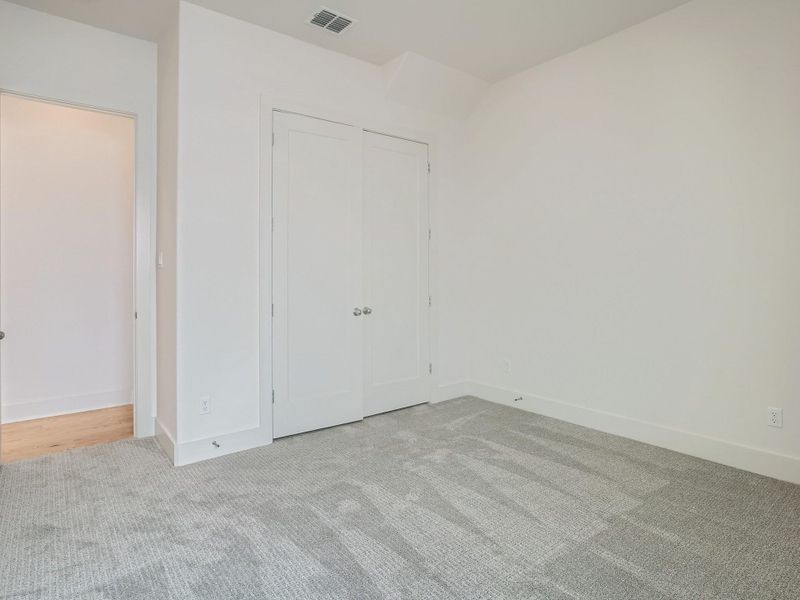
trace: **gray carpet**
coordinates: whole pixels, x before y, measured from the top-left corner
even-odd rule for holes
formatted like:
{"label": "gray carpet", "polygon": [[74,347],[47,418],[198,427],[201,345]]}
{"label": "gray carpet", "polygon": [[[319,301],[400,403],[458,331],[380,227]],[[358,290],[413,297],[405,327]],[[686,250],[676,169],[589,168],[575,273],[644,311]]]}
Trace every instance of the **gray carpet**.
{"label": "gray carpet", "polygon": [[172,468],[152,440],[125,441],[4,466],[0,475],[0,597],[20,599],[371,599],[682,599],[771,600],[800,598],[800,487],[494,404],[469,398],[377,416],[359,423],[278,441],[270,446],[182,468]]}

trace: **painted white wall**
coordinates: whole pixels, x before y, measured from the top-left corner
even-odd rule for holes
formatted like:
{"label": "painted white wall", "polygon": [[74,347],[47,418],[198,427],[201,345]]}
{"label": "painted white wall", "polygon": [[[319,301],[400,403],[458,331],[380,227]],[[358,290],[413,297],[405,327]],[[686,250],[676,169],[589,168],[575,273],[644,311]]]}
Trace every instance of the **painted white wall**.
{"label": "painted white wall", "polygon": [[0,354],[0,415],[4,423],[128,404],[133,398],[134,256],[134,122],[132,118],[31,100],[17,96],[0,94],[0,320],[6,334]]}
{"label": "painted white wall", "polygon": [[157,273],[157,391],[156,436],[168,454],[173,455],[177,431],[177,350],[176,345],[177,323],[176,301],[177,195],[179,44],[178,13],[176,8],[172,22],[163,32],[158,45],[158,118],[157,141],[158,147],[157,202],[157,250],[156,255]]}
{"label": "painted white wall", "polygon": [[[474,321],[472,390],[508,402],[519,392],[525,397],[517,405],[776,476],[800,481],[800,176],[800,3],[790,0],[698,0],[493,86],[469,122],[471,188],[468,230]],[[766,427],[768,406],[784,408],[784,429]]]}
{"label": "painted white wall", "polygon": [[136,250],[137,287],[136,300],[139,317],[137,324],[137,388],[141,401],[137,406],[135,429],[138,436],[152,435],[155,392],[155,291],[154,287],[155,189],[156,44],[83,25],[0,0],[0,89],[78,104],[98,107],[136,115],[136,219],[140,238]]}
{"label": "painted white wall", "polygon": [[[459,262],[458,217],[452,218],[462,200],[458,169],[458,121],[386,101],[382,69],[374,66],[184,2],[180,10],[180,54],[178,197],[177,336],[178,444],[201,448],[194,456],[201,458],[212,450],[210,440],[251,430],[259,424],[259,359],[270,364],[269,345],[259,347],[259,286],[261,271],[270,265],[259,262],[259,194],[260,164],[271,164],[270,147],[260,150],[259,108],[261,96],[305,107],[310,114],[335,114],[383,125],[411,137],[424,134],[435,138],[433,165],[436,178],[433,221],[438,263]],[[461,288],[453,282],[463,273],[455,268],[441,268],[434,294],[440,304],[438,337],[440,341],[435,367],[443,381],[464,379],[461,336],[465,300],[453,291]],[[211,412],[205,416],[199,412],[200,397],[211,396]],[[268,380],[263,393],[271,393]]]}

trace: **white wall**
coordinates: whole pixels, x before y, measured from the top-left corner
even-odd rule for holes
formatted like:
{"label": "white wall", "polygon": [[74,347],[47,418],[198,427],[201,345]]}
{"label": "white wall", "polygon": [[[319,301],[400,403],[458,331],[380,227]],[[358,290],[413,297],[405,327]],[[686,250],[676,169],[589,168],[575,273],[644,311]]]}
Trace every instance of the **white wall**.
{"label": "white wall", "polygon": [[[260,424],[271,431],[271,424],[260,420],[260,392],[270,395],[271,382],[260,385],[260,363],[270,365],[268,329],[259,337],[259,296],[265,304],[269,300],[259,288],[262,274],[269,281],[269,262],[259,258],[259,184],[261,164],[271,165],[270,148],[260,149],[259,104],[262,96],[304,107],[311,114],[334,113],[346,120],[353,117],[414,137],[431,134],[436,140],[433,159],[436,178],[433,219],[439,263],[459,262],[460,243],[452,216],[460,202],[456,136],[459,132],[458,122],[386,101],[383,74],[380,68],[187,3],[180,3],[178,200],[177,335],[178,445],[187,449],[179,463],[264,442],[254,430]],[[435,295],[440,302],[440,351],[434,365],[443,381],[463,379],[461,354],[466,345],[460,339],[464,301],[452,279],[462,276],[457,268],[442,268]],[[211,412],[206,416],[198,411],[201,396],[211,396]],[[217,451],[210,443],[213,439],[222,445]]]}
{"label": "white wall", "polygon": [[[471,198],[468,261],[473,264],[474,340],[471,390],[502,402],[524,393],[516,405],[780,477],[800,481],[800,181],[800,3],[790,0],[699,0],[493,86],[469,123]],[[784,429],[766,427],[768,405],[784,408]]]}
{"label": "white wall", "polygon": [[137,323],[137,389],[142,401],[138,403],[135,424],[137,436],[153,435],[153,406],[155,395],[155,353],[153,349],[155,335],[154,270],[153,243],[155,235],[155,140],[156,76],[156,48],[155,44],[94,28],[32,10],[0,0],[0,89],[78,104],[98,107],[136,115],[136,219],[141,243],[137,244],[136,270],[139,283],[136,291],[139,316]]}
{"label": "white wall", "polygon": [[0,319],[6,334],[0,355],[0,416],[4,423],[131,403],[133,393],[134,261],[134,119],[27,99],[0,93]]}
{"label": "white wall", "polygon": [[177,200],[179,49],[178,13],[176,8],[173,20],[164,30],[158,44],[158,129],[157,133],[158,157],[157,192],[158,196],[157,221],[157,390],[156,435],[167,452],[172,456],[177,436],[177,351],[176,344],[177,326],[176,275],[177,253]]}

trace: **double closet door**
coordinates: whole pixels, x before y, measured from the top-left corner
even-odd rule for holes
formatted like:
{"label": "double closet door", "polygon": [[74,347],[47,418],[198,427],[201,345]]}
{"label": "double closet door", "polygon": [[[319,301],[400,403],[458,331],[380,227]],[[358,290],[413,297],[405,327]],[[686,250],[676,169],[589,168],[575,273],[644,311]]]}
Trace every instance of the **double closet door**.
{"label": "double closet door", "polygon": [[274,437],[279,437],[359,420],[367,416],[429,401],[430,372],[428,255],[429,233],[428,208],[428,148],[425,144],[365,131],[353,126],[277,111],[273,115],[273,333]]}

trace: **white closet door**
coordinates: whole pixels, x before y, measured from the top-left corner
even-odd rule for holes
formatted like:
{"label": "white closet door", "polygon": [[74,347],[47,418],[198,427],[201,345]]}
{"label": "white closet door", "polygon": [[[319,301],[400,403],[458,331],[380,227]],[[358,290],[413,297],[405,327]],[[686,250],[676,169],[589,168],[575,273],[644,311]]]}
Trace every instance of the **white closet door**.
{"label": "white closet door", "polygon": [[363,417],[363,336],[362,247],[361,132],[357,128],[303,116],[274,112],[273,195],[274,237],[273,292],[274,310],[273,351],[274,381],[274,436],[279,437],[358,420]]}
{"label": "white closet door", "polygon": [[365,301],[369,314],[365,315],[366,334],[364,359],[365,377],[365,415],[371,415],[429,401],[430,372],[428,253],[428,147],[424,144],[373,133],[364,132],[364,237]]}

